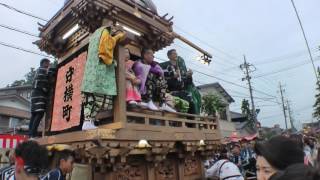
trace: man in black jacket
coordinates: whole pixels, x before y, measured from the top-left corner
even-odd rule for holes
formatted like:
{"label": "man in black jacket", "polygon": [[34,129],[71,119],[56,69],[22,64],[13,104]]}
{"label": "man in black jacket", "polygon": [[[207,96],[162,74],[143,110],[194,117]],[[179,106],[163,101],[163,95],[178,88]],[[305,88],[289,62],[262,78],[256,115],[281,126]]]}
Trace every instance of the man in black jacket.
{"label": "man in black jacket", "polygon": [[47,102],[49,88],[49,84],[48,69],[50,65],[50,60],[46,59],[42,59],[40,63],[40,67],[37,69],[36,74],[33,81],[33,88],[31,94],[31,117],[29,127],[29,136],[34,138],[37,134],[37,130],[41,120],[45,114]]}

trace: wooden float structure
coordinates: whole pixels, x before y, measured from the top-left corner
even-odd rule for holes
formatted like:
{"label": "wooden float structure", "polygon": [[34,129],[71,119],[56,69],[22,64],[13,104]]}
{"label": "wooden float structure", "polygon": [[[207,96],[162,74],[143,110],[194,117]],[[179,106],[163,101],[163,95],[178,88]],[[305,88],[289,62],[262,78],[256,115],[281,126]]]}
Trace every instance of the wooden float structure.
{"label": "wooden float structure", "polygon": [[132,0],[69,0],[64,5],[48,23],[39,27],[41,40],[35,42],[41,50],[58,58],[58,70],[69,63],[82,53],[88,50],[89,37],[96,29],[110,22],[115,26],[126,30],[127,37],[125,41],[116,46],[115,52],[116,66],[117,95],[113,101],[113,109],[102,111],[95,117],[102,122],[97,129],[84,131],[78,130],[56,133],[52,133],[50,129],[53,111],[55,91],[50,92],[52,99],[46,117],[46,129],[41,138],[37,139],[42,145],[63,144],[69,144],[76,151],[78,163],[85,164],[91,169],[91,179],[110,179],[147,180],[204,179],[203,161],[214,154],[218,150],[220,143],[220,137],[216,117],[208,117],[190,114],[178,113],[171,113],[133,108],[127,108],[126,100],[124,49],[129,48],[131,53],[136,56],[140,56],[140,50],[144,47],[149,47],[156,51],[160,50],[172,44],[174,39],[178,38],[203,54],[206,61],[210,61],[211,55],[186,39],[174,32],[172,19],[165,16],[159,16],[155,10],[151,10],[145,5]]}

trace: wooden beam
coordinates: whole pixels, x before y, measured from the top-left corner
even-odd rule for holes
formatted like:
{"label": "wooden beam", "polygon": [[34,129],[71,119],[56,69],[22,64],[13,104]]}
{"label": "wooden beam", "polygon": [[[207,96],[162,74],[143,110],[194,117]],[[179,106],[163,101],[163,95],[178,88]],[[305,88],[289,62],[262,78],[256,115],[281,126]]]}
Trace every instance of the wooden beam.
{"label": "wooden beam", "polygon": [[123,46],[119,45],[115,50],[115,59],[117,59],[116,75],[117,83],[117,91],[118,93],[114,101],[114,108],[113,106],[114,114],[114,122],[121,122],[125,123],[127,122],[126,109],[126,88],[125,65],[125,49]]}
{"label": "wooden beam", "polygon": [[195,44],[190,41],[186,38],[174,32],[172,33],[174,37],[180,40],[188,45],[202,53],[210,58],[212,58],[212,55],[208,52],[204,50]]}

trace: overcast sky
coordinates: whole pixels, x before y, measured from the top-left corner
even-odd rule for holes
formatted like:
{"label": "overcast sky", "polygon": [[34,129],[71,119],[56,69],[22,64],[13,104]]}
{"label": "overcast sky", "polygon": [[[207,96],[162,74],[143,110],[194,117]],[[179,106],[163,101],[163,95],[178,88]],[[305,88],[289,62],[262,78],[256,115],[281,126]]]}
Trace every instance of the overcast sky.
{"label": "overcast sky", "polygon": [[[185,58],[188,67],[193,69],[243,86],[248,86],[245,82],[240,81],[244,74],[238,67],[243,61],[243,55],[245,54],[248,62],[254,64],[257,70],[252,73],[253,78],[254,96],[261,99],[256,99],[257,108],[262,109],[259,118],[263,125],[272,126],[279,123],[284,128],[284,120],[281,108],[275,101],[280,102],[278,86],[279,81],[283,83],[286,89],[285,96],[291,101],[293,113],[297,125],[303,122],[310,122],[312,118],[312,107],[314,103],[315,87],[315,78],[298,22],[294,13],[290,0],[201,0],[193,2],[184,0],[154,0],[160,15],[168,13],[174,17],[174,30],[213,54],[213,61],[209,66],[203,65],[196,60],[198,52],[178,41],[155,56],[166,59],[165,53],[168,48],[176,48],[181,56]],[[5,86],[15,80],[23,77],[30,67],[37,67],[39,62],[42,57],[6,47],[0,45],[0,74],[1,78],[0,86]],[[319,60],[320,53],[317,49],[320,44],[320,26],[318,22],[320,18],[320,0],[295,0],[297,8],[300,14],[315,60]],[[63,0],[0,0],[2,2],[44,18],[50,19],[63,4]],[[17,13],[0,6],[1,25],[9,25],[38,35],[38,27],[37,22],[44,23],[40,21]],[[231,110],[240,111],[241,100],[249,95],[248,90],[195,72],[194,74],[197,84],[219,82],[236,101],[231,106]],[[37,39],[23,34],[0,28],[0,42],[11,44],[38,52],[38,48],[31,43]],[[270,101],[261,100],[267,98],[273,98],[269,95],[279,97]],[[315,61],[316,65],[319,66],[319,61]],[[253,77],[264,75],[258,78]]]}

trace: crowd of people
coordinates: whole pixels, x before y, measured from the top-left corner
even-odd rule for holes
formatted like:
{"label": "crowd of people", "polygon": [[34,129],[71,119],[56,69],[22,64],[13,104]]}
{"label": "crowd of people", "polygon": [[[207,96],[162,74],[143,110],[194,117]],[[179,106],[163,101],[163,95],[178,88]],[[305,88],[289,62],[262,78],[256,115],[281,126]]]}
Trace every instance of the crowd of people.
{"label": "crowd of people", "polygon": [[[291,135],[289,136],[277,136],[265,141],[258,140],[250,141],[245,140],[235,143],[231,143],[224,146],[217,152],[213,158],[205,162],[205,173],[207,179],[226,180],[242,180],[246,179],[268,180],[320,180],[319,161],[317,150],[319,148],[316,140],[311,138],[300,135]],[[69,145],[58,145],[46,147],[39,145],[36,141],[30,140],[22,143],[17,146],[13,153],[12,160],[8,166],[0,169],[0,180],[65,180],[67,175],[73,171],[73,164],[75,160],[75,155]]]}
{"label": "crowd of people", "polygon": [[316,139],[297,134],[289,135],[276,136],[267,141],[259,141],[261,140],[233,142],[222,148],[220,152],[211,160],[210,160],[205,163],[206,171],[206,178],[210,179],[237,180],[249,179],[268,180],[320,180],[319,168],[318,145]]}
{"label": "crowd of people", "polygon": [[18,145],[14,151],[13,159],[12,164],[8,164],[8,166],[0,169],[0,179],[3,180],[65,180],[67,174],[72,172],[73,168],[74,158],[75,157],[74,153],[69,146],[65,145],[59,145],[51,147],[45,147],[41,146],[35,141],[30,140],[22,143]]}

